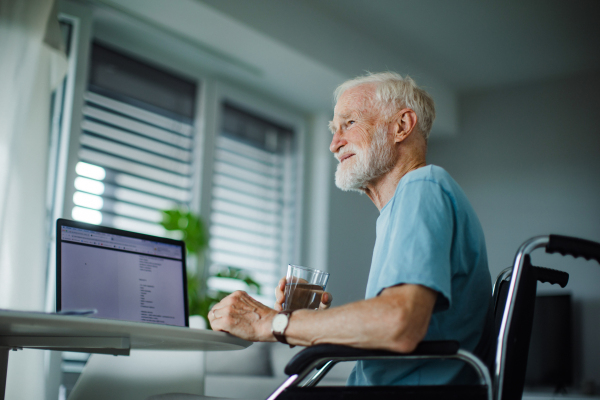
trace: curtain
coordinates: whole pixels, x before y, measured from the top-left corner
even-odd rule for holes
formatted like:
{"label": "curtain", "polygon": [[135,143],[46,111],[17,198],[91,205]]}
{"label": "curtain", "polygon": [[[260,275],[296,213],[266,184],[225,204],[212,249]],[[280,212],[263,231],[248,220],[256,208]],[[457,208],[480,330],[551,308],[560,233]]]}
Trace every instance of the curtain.
{"label": "curtain", "polygon": [[[50,102],[52,90],[62,81],[67,69],[67,62],[61,43],[55,0],[0,0],[0,308],[27,310],[43,310],[46,273],[46,257],[48,245],[45,208],[49,134]],[[32,399],[44,398],[43,352],[34,349],[10,353],[6,398]]]}

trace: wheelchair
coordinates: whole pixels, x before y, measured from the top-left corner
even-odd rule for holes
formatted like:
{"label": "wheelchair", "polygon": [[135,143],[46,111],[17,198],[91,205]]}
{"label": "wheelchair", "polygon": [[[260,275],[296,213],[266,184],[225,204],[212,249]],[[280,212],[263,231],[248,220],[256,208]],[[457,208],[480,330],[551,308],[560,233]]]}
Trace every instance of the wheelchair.
{"label": "wheelchair", "polygon": [[[529,345],[532,327],[537,285],[537,281],[557,284],[563,288],[568,284],[569,273],[531,265],[530,253],[536,249],[545,248],[546,253],[556,253],[600,261],[600,243],[560,235],[536,236],[524,242],[517,251],[513,265],[500,273],[493,287],[494,326],[495,350],[493,360],[482,360],[470,352],[459,348],[459,342],[453,341],[421,342],[413,352],[404,354],[380,350],[367,350],[335,345],[320,345],[307,348],[292,358],[285,368],[285,372],[289,377],[266,400],[294,400],[299,399],[324,400],[339,399],[348,400],[378,398],[429,399],[464,399],[521,400],[523,392]],[[363,360],[387,360],[391,359],[402,360],[458,359],[466,363],[479,377],[479,385],[335,387],[316,386],[337,362]]]}

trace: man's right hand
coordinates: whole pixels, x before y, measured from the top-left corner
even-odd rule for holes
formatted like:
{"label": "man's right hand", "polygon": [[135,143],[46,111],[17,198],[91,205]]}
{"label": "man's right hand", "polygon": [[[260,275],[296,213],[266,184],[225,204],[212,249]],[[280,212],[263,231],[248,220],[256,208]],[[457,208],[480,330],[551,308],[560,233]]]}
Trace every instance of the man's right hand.
{"label": "man's right hand", "polygon": [[[285,291],[286,278],[284,277],[279,281],[277,286],[275,290],[276,300],[274,305],[274,309],[278,311],[283,311],[283,305],[285,298],[284,289]],[[328,292],[324,292],[320,304],[319,309],[322,310],[329,308],[332,302],[332,295]]]}

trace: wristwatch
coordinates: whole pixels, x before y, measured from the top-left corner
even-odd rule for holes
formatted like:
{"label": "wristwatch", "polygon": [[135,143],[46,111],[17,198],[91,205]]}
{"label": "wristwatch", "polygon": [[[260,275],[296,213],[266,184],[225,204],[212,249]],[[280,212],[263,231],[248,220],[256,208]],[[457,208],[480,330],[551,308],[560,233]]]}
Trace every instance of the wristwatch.
{"label": "wristwatch", "polygon": [[285,332],[288,326],[291,317],[292,311],[282,311],[275,316],[272,322],[272,332],[276,339],[281,343],[288,344],[288,343],[285,337]]}

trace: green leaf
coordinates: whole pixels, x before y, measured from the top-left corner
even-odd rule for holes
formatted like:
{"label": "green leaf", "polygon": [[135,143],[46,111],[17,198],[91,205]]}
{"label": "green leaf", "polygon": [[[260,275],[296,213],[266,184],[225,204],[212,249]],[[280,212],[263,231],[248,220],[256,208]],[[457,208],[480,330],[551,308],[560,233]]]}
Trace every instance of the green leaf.
{"label": "green leaf", "polygon": [[205,227],[201,217],[187,210],[177,208],[163,211],[163,218],[161,225],[167,230],[174,231],[178,231],[182,233],[182,240],[185,242],[187,251],[194,254],[200,254],[206,247],[208,243],[208,237],[206,233]]}

